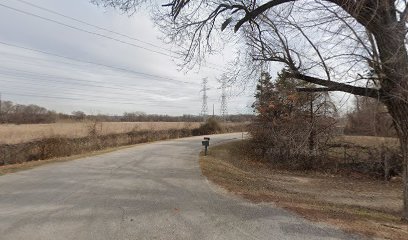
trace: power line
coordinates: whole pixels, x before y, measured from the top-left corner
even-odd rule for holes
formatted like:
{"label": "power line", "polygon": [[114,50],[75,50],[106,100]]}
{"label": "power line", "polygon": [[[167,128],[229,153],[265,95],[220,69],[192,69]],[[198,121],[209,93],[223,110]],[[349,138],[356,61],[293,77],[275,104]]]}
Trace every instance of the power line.
{"label": "power line", "polygon": [[[141,98],[140,92],[139,94],[124,93],[122,89],[120,89],[122,91],[116,93],[111,91],[101,91],[99,90],[95,92],[104,95],[94,95],[79,93],[76,91],[87,91],[86,89],[82,88],[64,87],[56,85],[43,84],[36,82],[39,80],[44,80],[42,79],[36,79],[35,76],[28,76],[13,74],[0,73],[0,76],[10,76],[14,80],[8,79],[0,79],[0,82],[9,82],[15,84],[18,86],[22,85],[22,87],[16,87],[16,90],[20,91],[29,89],[37,92],[43,90],[42,87],[53,88],[60,90],[59,93],[64,94],[84,96],[89,97],[93,97],[107,99],[118,100],[135,101],[138,96],[140,99],[136,101],[146,102],[162,103],[168,101],[165,99],[161,100],[157,98],[163,97],[168,98],[172,98],[172,96],[167,96],[162,93],[156,93],[152,91],[154,95]],[[98,87],[104,89],[119,89],[115,88],[99,85],[79,84],[81,86],[85,86]],[[35,82],[18,82],[19,79],[35,80]],[[120,96],[113,98],[106,97],[106,95],[114,96],[115,94]],[[3,85],[3,89],[10,89],[10,87]],[[33,86],[36,87],[40,87],[40,89],[36,88],[35,89],[29,88]],[[76,92],[64,92],[67,90],[71,90]],[[123,96],[128,96],[132,98],[123,98]],[[181,96],[174,96],[175,99]],[[147,92],[141,90],[142,93]],[[44,82],[49,82],[48,80]],[[177,101],[176,99],[173,101]]]}
{"label": "power line", "polygon": [[151,81],[152,80],[160,81],[159,79],[163,79],[161,81],[165,81],[163,80],[169,81],[186,84],[192,84],[197,85],[197,83],[193,83],[174,79],[167,77],[157,75],[133,70],[124,68],[122,67],[118,67],[105,64],[98,63],[90,61],[82,60],[53,53],[26,47],[24,47],[13,44],[0,41],[0,44],[15,48],[22,49],[30,51],[44,54],[56,57],[67,59],[73,61],[84,63],[106,68],[117,70],[133,74],[140,76],[141,75],[146,77],[150,77]]}
{"label": "power line", "polygon": [[[16,72],[14,75],[0,72],[0,75],[15,76],[23,76],[21,73],[25,74],[29,77],[40,77],[39,81],[45,81],[54,83],[71,84],[71,82],[64,81],[62,80],[74,81],[76,85],[92,87],[111,89],[118,90],[131,90],[149,92],[155,92],[161,90],[155,90],[143,88],[139,88],[138,86],[134,85],[130,85],[126,82],[126,87],[110,83],[106,83],[114,86],[110,86],[98,85],[103,84],[107,82],[105,82],[82,79],[67,77],[58,76],[27,71],[13,68],[0,67],[0,71],[2,69],[8,71]],[[173,88],[166,85],[166,89],[180,89],[178,88]],[[43,78],[50,78],[53,80],[48,80]]]}
{"label": "power line", "polygon": [[222,79],[221,86],[222,91],[221,100],[221,114],[224,120],[226,120],[228,113],[227,96],[226,90],[227,86],[227,81],[224,79]]}
{"label": "power line", "polygon": [[[158,48],[177,55],[182,56],[182,54],[176,52],[166,48],[147,42],[138,38],[121,33],[104,27],[98,26],[82,20],[67,15],[48,8],[43,7],[23,0],[14,0],[16,1],[44,11],[51,13],[64,18],[69,19],[73,21],[93,27],[97,29],[101,30],[118,35],[119,36],[143,43],[153,47]],[[225,71],[224,70],[216,67],[210,67],[206,66],[206,67],[217,70],[221,71]],[[218,66],[219,65],[210,62],[206,62],[209,64],[214,66]]]}
{"label": "power line", "polygon": [[[27,93],[18,93],[12,92],[6,91],[8,92],[2,92],[3,96],[8,96],[6,95],[13,96],[18,96],[29,97],[38,98],[51,99],[68,100],[86,102],[111,103],[109,104],[133,105],[138,105],[134,102],[130,102],[114,101],[110,101],[95,99],[84,98],[78,97],[74,97],[54,96],[37,94]],[[159,104],[153,104],[150,102],[139,102],[140,104],[145,105],[158,106],[162,107],[175,108],[180,108],[176,105],[165,105],[161,103]]]}
{"label": "power line", "polygon": [[[31,77],[23,76],[10,75],[12,79],[0,79],[0,82],[7,82],[12,83],[15,88],[19,90],[25,90],[31,87],[40,87],[32,90],[39,91],[43,91],[44,87],[53,89],[57,89],[59,94],[60,93],[74,94],[92,97],[100,97],[105,99],[110,97],[105,96],[112,96],[119,95],[114,99],[123,98],[124,96],[128,96],[131,98],[126,98],[126,100],[137,101],[163,102],[170,101],[167,99],[171,99],[171,101],[179,101],[181,96],[173,96],[165,95],[161,92],[157,93],[150,93],[146,96],[142,96],[145,91],[140,91],[139,93],[125,93],[121,90],[116,92],[112,91],[104,91],[92,89],[92,93],[102,94],[102,96],[98,95],[89,95],[89,90],[82,88],[76,88],[54,85],[38,83],[36,79]],[[20,79],[35,80],[36,82],[19,81]],[[11,85],[3,85],[3,89],[10,89]],[[0,73],[0,76],[4,75],[7,76],[9,75]],[[106,88],[103,86],[97,86],[103,89]],[[86,94],[77,93],[84,91]],[[109,90],[111,88],[105,87]],[[54,91],[50,89],[51,93]],[[141,96],[140,92],[143,94]]]}
{"label": "power line", "polygon": [[[151,102],[160,103],[167,102],[169,101],[157,99],[163,96],[166,98],[171,98],[170,96],[166,96],[158,93],[153,96],[149,96],[141,98],[141,94],[132,94],[128,93],[128,94],[121,92],[115,92],[117,93],[112,92],[96,91],[103,96],[98,95],[94,95],[79,93],[76,91],[84,91],[84,89],[70,88],[58,86],[46,85],[39,83],[28,84],[30,85],[25,84],[21,87],[19,87],[21,82],[16,82],[16,78],[20,77],[13,76],[14,80],[5,80],[3,78],[0,82],[9,82],[17,84],[16,90],[22,91],[20,90],[22,89],[26,90],[29,89],[37,92],[43,90],[42,87],[52,88],[56,88],[62,94],[77,95],[89,97],[93,97],[107,99],[115,99],[113,100],[123,99],[129,101]],[[117,95],[120,97],[110,98],[105,96],[107,95],[113,96]],[[3,86],[3,89],[10,89],[10,86]],[[66,92],[66,90],[72,90],[76,92],[74,92]],[[40,87],[40,89],[36,88],[35,89],[29,87]],[[128,96],[131,98],[123,98],[123,96]],[[138,97],[140,99],[134,99]],[[0,74],[0,76],[4,74]]]}
{"label": "power line", "polygon": [[[8,63],[13,59],[17,61],[23,61],[25,65],[46,67],[46,65],[42,64],[36,64],[34,63],[40,62],[44,62],[53,64],[53,70],[57,67],[69,67],[77,68],[83,66],[84,66],[84,64],[80,62],[75,62],[71,60],[60,59],[54,58],[44,58],[38,57],[39,55],[33,56],[35,55],[29,56],[25,54],[18,54],[17,52],[3,51],[0,50],[0,56],[5,58],[2,60],[6,60],[6,63]],[[56,63],[60,63],[57,66]]]}
{"label": "power line", "polygon": [[[61,94],[78,95],[78,96],[93,97],[107,99],[122,100],[131,101],[135,101],[135,99],[136,95],[132,94],[115,93],[109,92],[104,92],[98,91],[99,94],[104,94],[103,96],[99,95],[93,95],[75,92],[66,92],[66,90],[80,91],[83,89],[67,88],[63,88],[64,91],[60,91],[57,93]],[[43,90],[42,87],[44,86],[48,88],[54,88],[58,90],[62,89],[58,86],[43,85],[41,84],[36,83],[29,86],[28,85],[27,87],[25,83],[22,87],[16,87],[12,89],[21,90],[21,89],[28,90],[32,90],[37,92]],[[144,97],[142,101],[145,102],[153,102],[160,103],[164,101],[157,100],[153,97]],[[106,94],[113,95],[118,95],[121,97],[110,98],[106,97]],[[7,82],[16,83],[15,79],[11,80],[0,80],[0,82]],[[11,89],[10,85],[7,87],[3,87],[3,89]],[[124,96],[128,96],[132,98],[122,98]],[[39,89],[35,87],[40,87],[40,89]],[[19,86],[21,85],[16,85]]]}
{"label": "power line", "polygon": [[85,101],[83,100],[89,101],[105,103],[113,103],[128,104],[135,105],[135,103],[117,102],[105,101],[101,100],[87,99],[82,98],[78,98],[55,96],[44,95],[32,94],[17,93],[9,92],[5,92],[2,94],[6,95],[17,96],[35,97],[39,98],[56,99],[68,100],[72,100]]}
{"label": "power line", "polygon": [[[114,79],[114,83],[110,82],[108,84],[123,86],[122,84],[126,84],[126,86],[131,86],[140,87],[139,83],[138,85],[133,84],[129,84],[129,76],[123,75],[119,75],[119,79],[116,75],[112,75],[111,78]],[[20,60],[24,61],[27,58],[35,60],[44,61],[53,63],[58,62],[69,65],[73,63],[62,61],[57,61],[49,59],[43,59],[31,57],[26,57],[22,55],[12,53],[8,53],[0,51],[0,56],[8,55],[20,57],[22,58],[16,60]],[[78,78],[62,77],[63,79],[67,79],[71,80],[72,79],[76,81],[80,81],[100,83],[108,83],[103,81],[95,81],[80,79]],[[25,67],[26,65],[42,68],[49,68],[41,64],[36,64],[32,61],[28,62],[24,62]],[[172,86],[166,85],[165,88],[170,89],[179,90],[181,86]],[[25,72],[30,73],[20,69],[4,68],[5,69],[19,72]],[[61,78],[60,76],[42,75],[41,76],[57,78]],[[184,86],[183,89],[189,90],[195,90],[189,86]],[[3,63],[10,63],[11,58],[7,58]],[[195,87],[192,84],[196,85],[198,83],[191,83],[191,87]],[[0,66],[3,60],[0,57]],[[107,74],[103,74],[104,78],[108,76]],[[132,83],[134,82],[135,78],[132,78]],[[152,89],[145,89],[146,91],[150,91]],[[33,74],[40,74],[38,73],[30,72]],[[169,82],[166,81],[165,83],[172,83],[171,81]],[[73,67],[77,67],[77,65],[73,65]],[[53,66],[54,71],[56,67]],[[63,68],[59,68],[61,69],[67,70]],[[128,81],[124,80],[128,78]],[[120,81],[126,81],[121,83]],[[150,79],[145,77],[143,78]],[[125,79],[121,79],[122,77]]]}
{"label": "power line", "polygon": [[143,43],[153,47],[155,47],[172,53],[179,54],[175,52],[160,46],[150,43],[134,37],[121,33],[112,30],[99,26],[92,24],[76,18],[69,16],[53,10],[22,0],[14,0],[33,7],[53,14],[78,22],[95,28],[101,30],[118,35],[119,36]]}
{"label": "power line", "polygon": [[[197,84],[184,81],[176,80],[171,78],[132,70],[120,67],[117,67],[78,59],[44,51],[25,47],[18,46],[10,43],[0,42],[2,44],[11,47],[18,48],[26,50],[40,53],[66,59],[77,62],[95,65],[101,67],[103,67],[143,76],[150,78],[154,78],[151,80],[157,80],[156,78],[165,80],[179,83],[192,84]],[[55,20],[22,10],[15,8],[2,4],[0,6],[28,15],[35,17],[77,30],[81,31],[101,37],[102,37],[125,44],[141,48],[145,50],[172,57],[171,55],[160,52],[127,42],[101,34],[90,31],[77,27]],[[56,12],[49,9],[44,8],[42,10],[47,10],[53,12],[53,13],[90,26],[119,35],[119,36],[126,37],[130,39],[154,46],[171,52],[171,51],[152,44],[147,43],[141,40],[104,28],[91,24],[85,22]],[[73,100],[73,98],[61,97],[54,97],[41,95],[29,94],[24,94],[27,95],[34,96],[44,98],[65,99],[69,99]],[[15,1],[23,2],[34,7],[43,8],[34,4],[33,4],[20,0]],[[99,86],[106,88],[113,88],[111,87]],[[76,81],[81,81],[76,79],[72,79]],[[53,77],[49,75],[45,77]],[[64,81],[60,81],[61,83],[65,83]],[[10,95],[13,93],[6,93]],[[13,95],[19,95],[15,93]],[[76,98],[78,100],[84,100],[80,99]],[[90,96],[88,95],[83,95],[84,96]],[[208,89],[204,90],[207,91]]]}
{"label": "power line", "polygon": [[131,43],[112,37],[102,34],[94,32],[64,23],[50,18],[45,17],[32,13],[6,5],[0,3],[0,6],[20,13],[23,14],[41,19],[47,21],[60,25],[79,31],[83,32],[100,37],[115,41],[120,43],[139,48],[152,52],[166,56],[170,57],[174,57],[169,54],[150,49],[142,46]]}
{"label": "power line", "polygon": [[2,94],[0,91],[0,123],[2,123],[2,117],[3,119],[2,110]]}
{"label": "power line", "polygon": [[[87,30],[79,27],[74,26],[49,18],[36,14],[23,10],[6,5],[0,4],[1,7],[23,14],[37,18],[57,24],[66,27],[89,34],[93,35],[107,39],[123,44],[139,48],[148,51],[162,55],[172,58],[175,57],[170,54],[151,49],[147,48],[143,46],[124,41],[123,40]],[[70,19],[105,31],[129,38],[130,39],[148,44],[155,47],[159,47],[149,43],[117,32],[88,23],[84,21],[73,18],[39,6],[32,4],[28,4],[41,9]],[[220,71],[224,70],[213,67],[205,66],[208,68]],[[181,58],[181,55],[175,52],[165,49],[167,51],[171,53],[179,55]],[[15,0],[18,1],[20,0]]]}

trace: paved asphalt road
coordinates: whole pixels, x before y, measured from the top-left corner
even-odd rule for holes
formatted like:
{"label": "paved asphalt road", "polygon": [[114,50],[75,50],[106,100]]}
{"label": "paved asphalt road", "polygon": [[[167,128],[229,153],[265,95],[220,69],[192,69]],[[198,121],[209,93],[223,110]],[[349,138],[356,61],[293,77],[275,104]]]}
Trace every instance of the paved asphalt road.
{"label": "paved asphalt road", "polygon": [[[286,211],[268,204],[253,204],[229,194],[210,183],[201,175],[198,163],[198,156],[201,146],[201,137],[188,138],[140,145],[130,148],[98,156],[89,157],[67,162],[46,165],[34,169],[6,175],[0,177],[0,239],[24,240],[93,239],[97,240],[114,239],[230,239],[353,239],[353,237],[330,227],[312,223]],[[212,144],[240,137],[240,133],[212,136]]]}

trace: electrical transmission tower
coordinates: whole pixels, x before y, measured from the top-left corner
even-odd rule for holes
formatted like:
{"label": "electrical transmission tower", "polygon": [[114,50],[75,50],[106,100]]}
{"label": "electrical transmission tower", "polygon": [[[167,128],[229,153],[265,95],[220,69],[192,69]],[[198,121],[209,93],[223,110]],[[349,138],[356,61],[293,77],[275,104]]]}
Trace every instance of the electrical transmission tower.
{"label": "electrical transmission tower", "polygon": [[205,120],[206,119],[208,115],[208,106],[207,102],[208,98],[207,94],[207,90],[209,90],[209,88],[207,88],[208,78],[203,78],[202,84],[202,88],[200,92],[202,92],[203,93],[202,98],[202,103],[201,116],[203,116]]}
{"label": "electrical transmission tower", "polygon": [[225,121],[226,119],[228,114],[227,103],[227,94],[226,90],[227,86],[227,83],[225,79],[223,79],[221,83],[222,84],[221,87],[222,91],[221,100],[221,107],[220,112],[221,110],[221,115]]}

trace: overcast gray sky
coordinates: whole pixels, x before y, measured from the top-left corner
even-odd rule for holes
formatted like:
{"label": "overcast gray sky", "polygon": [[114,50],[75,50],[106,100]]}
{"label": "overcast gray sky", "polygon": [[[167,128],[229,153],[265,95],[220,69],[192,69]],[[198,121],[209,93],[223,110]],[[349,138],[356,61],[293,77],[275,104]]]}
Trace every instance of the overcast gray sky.
{"label": "overcast gray sky", "polygon": [[[57,111],[68,113],[77,110],[93,113],[120,114],[124,112],[141,111],[152,113],[175,115],[186,114],[199,114],[201,110],[201,79],[207,76],[209,81],[208,104],[211,113],[213,103],[217,114],[219,110],[221,90],[216,78],[221,76],[222,70],[233,57],[233,47],[227,47],[224,52],[210,58],[208,66],[186,72],[180,72],[172,57],[168,56],[173,54],[165,50],[171,48],[159,40],[161,34],[145,12],[141,11],[129,17],[111,9],[106,9],[93,5],[87,0],[23,0],[28,2],[94,25],[124,34],[132,39],[86,25],[34,7],[17,0],[0,0],[0,76],[2,99],[24,104],[34,103]],[[231,96],[228,106],[229,113],[251,113],[250,109],[252,90],[248,90],[237,97]],[[165,55],[150,51],[165,53]]]}

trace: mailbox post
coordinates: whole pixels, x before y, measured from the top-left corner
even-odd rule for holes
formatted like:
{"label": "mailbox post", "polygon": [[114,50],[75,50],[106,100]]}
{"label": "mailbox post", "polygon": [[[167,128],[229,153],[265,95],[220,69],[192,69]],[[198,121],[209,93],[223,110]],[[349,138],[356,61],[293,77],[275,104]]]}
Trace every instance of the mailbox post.
{"label": "mailbox post", "polygon": [[210,138],[206,137],[204,137],[204,141],[202,141],[202,144],[205,148],[205,156],[207,156],[207,153],[209,145]]}

